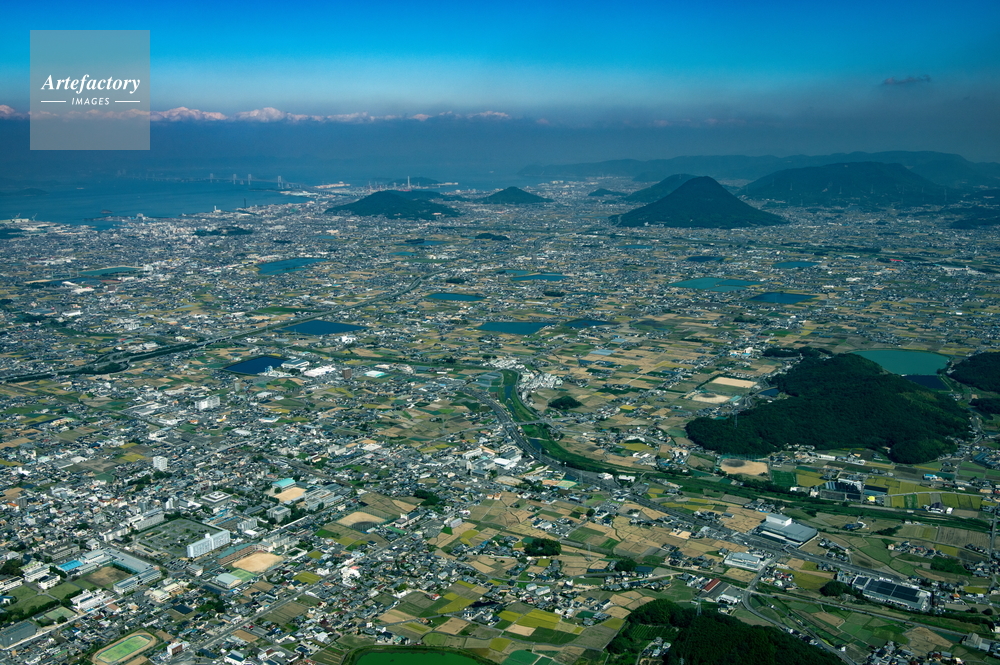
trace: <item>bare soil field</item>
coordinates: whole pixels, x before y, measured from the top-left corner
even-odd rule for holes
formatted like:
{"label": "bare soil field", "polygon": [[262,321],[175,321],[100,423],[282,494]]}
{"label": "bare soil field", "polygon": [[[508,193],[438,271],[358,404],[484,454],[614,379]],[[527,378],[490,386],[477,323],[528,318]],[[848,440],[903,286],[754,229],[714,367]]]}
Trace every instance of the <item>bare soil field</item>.
{"label": "bare soil field", "polygon": [[282,557],[266,552],[256,552],[233,563],[233,567],[250,572],[257,573],[264,572],[282,561]]}

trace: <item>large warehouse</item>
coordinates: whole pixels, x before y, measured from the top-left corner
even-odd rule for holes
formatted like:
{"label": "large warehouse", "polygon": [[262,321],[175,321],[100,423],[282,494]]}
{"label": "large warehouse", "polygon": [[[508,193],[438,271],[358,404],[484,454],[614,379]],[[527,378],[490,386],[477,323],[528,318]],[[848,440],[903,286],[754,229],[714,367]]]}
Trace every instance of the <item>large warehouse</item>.
{"label": "large warehouse", "polygon": [[818,531],[814,528],[794,521],[789,517],[779,514],[769,513],[764,522],[758,528],[758,535],[780,543],[801,546],[817,535]]}
{"label": "large warehouse", "polygon": [[901,584],[887,579],[873,578],[858,576],[852,581],[851,585],[860,590],[864,596],[874,601],[891,605],[914,611],[925,612],[930,606],[930,592],[914,586]]}

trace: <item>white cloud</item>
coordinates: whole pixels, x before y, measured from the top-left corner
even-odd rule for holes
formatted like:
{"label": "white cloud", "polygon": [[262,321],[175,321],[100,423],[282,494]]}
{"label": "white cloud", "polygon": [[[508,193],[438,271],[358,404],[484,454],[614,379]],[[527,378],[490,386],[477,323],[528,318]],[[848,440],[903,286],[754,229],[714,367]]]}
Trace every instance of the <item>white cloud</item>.
{"label": "white cloud", "polygon": [[274,122],[284,120],[288,118],[289,114],[272,107],[265,107],[262,109],[257,109],[250,111],[236,113],[233,117],[234,120],[258,122]]}
{"label": "white cloud", "polygon": [[216,112],[206,112],[196,109],[190,109],[186,107],[178,107],[161,112],[151,112],[151,121],[218,121],[229,119],[224,114]]}
{"label": "white cloud", "polygon": [[[248,122],[271,123],[285,122],[292,123],[332,123],[363,124],[408,120],[422,122],[430,120],[475,120],[504,121],[514,119],[509,114],[497,111],[485,111],[467,114],[462,114],[449,111],[432,114],[420,113],[406,116],[400,115],[372,115],[365,111],[343,114],[319,115],[295,114],[268,107],[227,115],[220,112],[208,111],[180,106],[163,111],[153,111],[148,114],[152,122]],[[0,104],[0,120],[5,119],[27,118],[28,114],[19,113],[12,107]],[[119,115],[90,111],[77,115],[86,115],[90,117],[130,117],[138,113],[126,111]],[[54,114],[43,111],[35,114],[35,117],[48,117]]]}
{"label": "white cloud", "polygon": [[27,117],[25,114],[19,113],[11,107],[6,105],[0,104],[0,119],[8,119],[23,118]]}

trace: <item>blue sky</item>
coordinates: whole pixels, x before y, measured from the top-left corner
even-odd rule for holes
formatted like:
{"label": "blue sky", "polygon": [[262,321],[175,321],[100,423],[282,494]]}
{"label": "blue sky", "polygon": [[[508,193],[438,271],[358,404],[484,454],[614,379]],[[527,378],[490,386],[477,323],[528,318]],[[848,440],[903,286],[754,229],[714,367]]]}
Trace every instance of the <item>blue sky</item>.
{"label": "blue sky", "polygon": [[[847,133],[853,125],[874,129],[881,123],[912,123],[913,136],[925,135],[941,122],[960,122],[974,132],[986,126],[1000,96],[1000,3],[995,0],[789,2],[631,2],[622,7],[605,1],[476,3],[472,2],[180,2],[165,3],[20,3],[6,7],[0,31],[0,103],[26,111],[29,29],[150,29],[152,48],[152,108],[161,111],[181,106],[230,115],[271,106],[293,114],[343,114],[404,115],[493,111],[570,126],[619,125],[705,126],[746,123],[788,131]],[[913,82],[885,86],[885,79]]]}

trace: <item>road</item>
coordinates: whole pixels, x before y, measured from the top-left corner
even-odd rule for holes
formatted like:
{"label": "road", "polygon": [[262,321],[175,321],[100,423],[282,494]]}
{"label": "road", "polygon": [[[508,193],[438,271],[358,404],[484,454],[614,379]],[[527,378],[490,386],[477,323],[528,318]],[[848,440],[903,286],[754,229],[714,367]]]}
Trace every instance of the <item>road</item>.
{"label": "road", "polygon": [[[766,559],[760,569],[744,591],[741,600],[743,607],[757,618],[772,624],[782,631],[786,628],[779,621],[775,621],[759,612],[752,604],[751,600],[754,595],[761,595],[766,597],[766,594],[760,594],[755,590],[762,574],[771,563],[771,559]],[[840,658],[849,665],[855,665],[854,661],[846,654],[828,643],[812,631],[810,627],[799,621],[799,629],[815,640],[818,645]]]}
{"label": "road", "polygon": [[[570,477],[578,481],[597,486],[609,490],[618,490],[622,487],[612,478],[601,478],[600,474],[569,467],[559,460],[546,454],[540,445],[535,444],[525,437],[521,429],[521,424],[515,421],[501,403],[486,392],[466,387],[463,392],[491,408],[510,440],[516,445],[528,456],[555,468],[561,469]],[[542,420],[536,420],[523,423],[547,422]]]}

